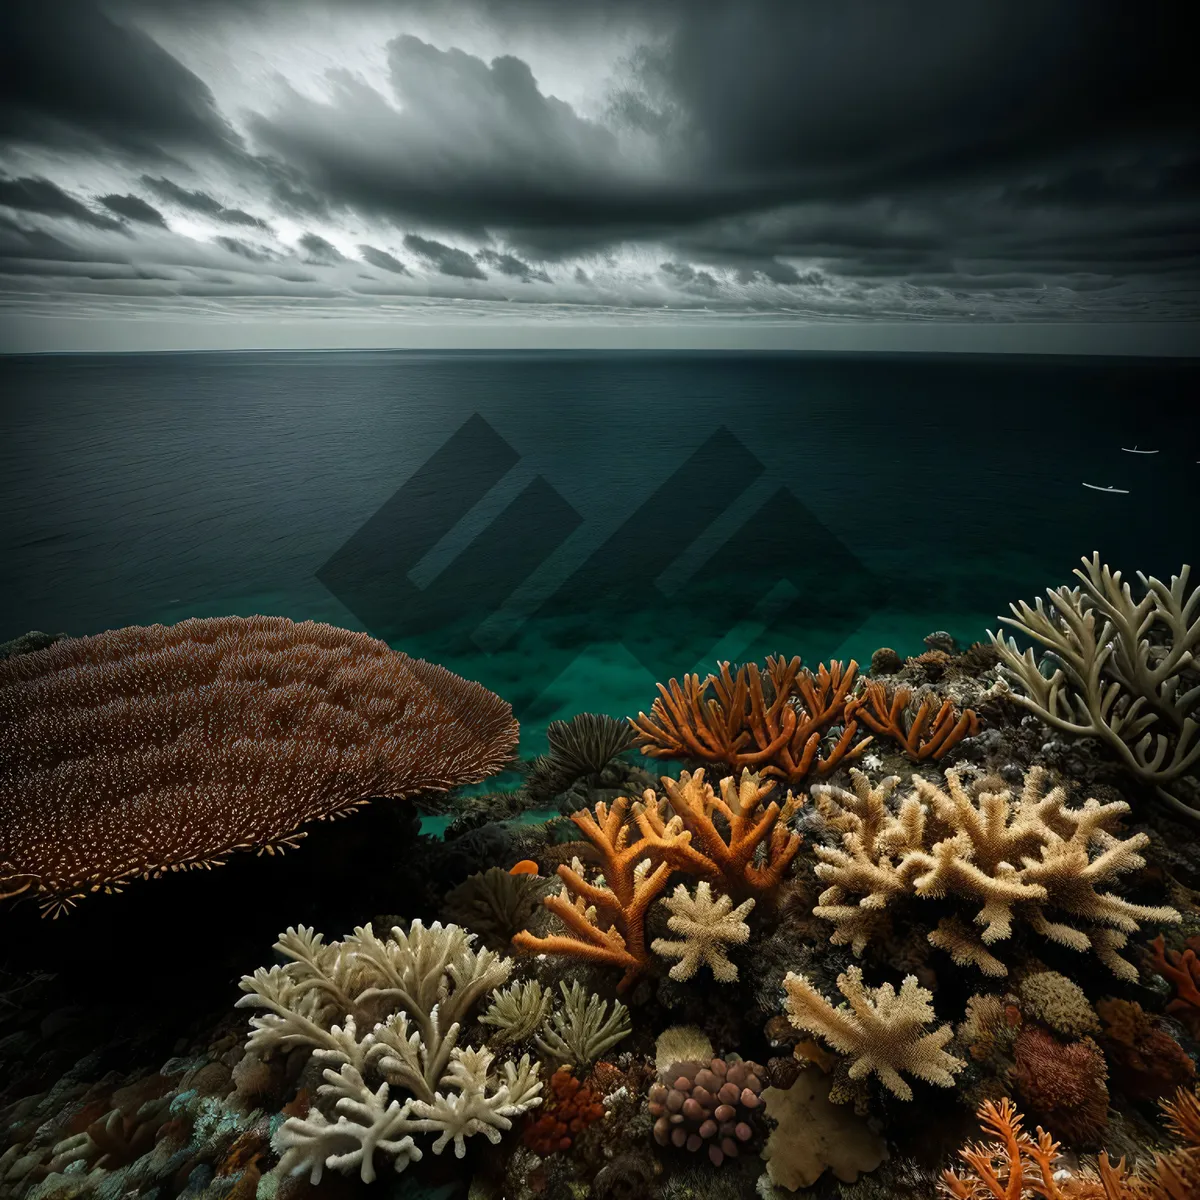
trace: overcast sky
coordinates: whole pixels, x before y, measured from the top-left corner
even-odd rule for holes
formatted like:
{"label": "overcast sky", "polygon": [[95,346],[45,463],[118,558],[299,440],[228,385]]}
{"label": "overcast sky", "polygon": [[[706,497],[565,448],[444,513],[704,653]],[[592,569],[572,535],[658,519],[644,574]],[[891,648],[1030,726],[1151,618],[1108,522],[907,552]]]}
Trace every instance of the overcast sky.
{"label": "overcast sky", "polygon": [[0,5],[0,350],[195,346],[653,344],[1188,351],[1200,304],[1200,116],[1182,4],[1105,0],[134,0],[4,0]]}

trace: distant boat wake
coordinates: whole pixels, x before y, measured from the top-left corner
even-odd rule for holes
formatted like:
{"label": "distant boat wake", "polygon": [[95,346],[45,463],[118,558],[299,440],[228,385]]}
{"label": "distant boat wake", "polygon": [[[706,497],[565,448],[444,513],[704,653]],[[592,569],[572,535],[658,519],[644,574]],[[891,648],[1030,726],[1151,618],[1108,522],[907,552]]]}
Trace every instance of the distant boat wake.
{"label": "distant boat wake", "polygon": [[1152,450],[1148,449],[1140,449],[1136,446],[1132,448],[1120,447],[1124,452],[1140,454],[1156,454],[1160,452],[1156,449]]}
{"label": "distant boat wake", "polygon": [[1098,491],[1119,494],[1129,494],[1128,489],[1122,489],[1111,486],[1106,487],[1083,482],[1082,486]]}

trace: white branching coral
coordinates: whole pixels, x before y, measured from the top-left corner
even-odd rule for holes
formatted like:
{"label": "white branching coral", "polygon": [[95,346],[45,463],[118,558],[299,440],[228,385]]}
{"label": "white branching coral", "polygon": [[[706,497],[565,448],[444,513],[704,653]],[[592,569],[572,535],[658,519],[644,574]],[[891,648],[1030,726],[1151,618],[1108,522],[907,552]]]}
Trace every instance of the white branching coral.
{"label": "white branching coral", "polygon": [[1064,733],[1099,738],[1116,752],[1130,772],[1154,785],[1159,795],[1178,813],[1200,820],[1200,809],[1172,790],[1184,775],[1200,773],[1200,686],[1185,685],[1183,672],[1194,665],[1200,652],[1200,588],[1187,592],[1190,568],[1185,564],[1169,585],[1138,572],[1143,594],[1136,602],[1129,584],[1094,555],[1074,571],[1082,586],[1047,589],[1048,606],[1038,597],[1032,607],[1023,601],[1009,606],[1014,615],[1000,620],[1046,647],[1040,660],[1031,648],[1021,653],[1014,639],[989,631],[989,637],[999,653],[1009,681],[1018,686],[1012,698]]}
{"label": "white branching coral", "polygon": [[849,944],[860,954],[892,904],[900,898],[954,899],[974,908],[973,929],[955,917],[944,918],[928,940],[948,950],[960,965],[973,964],[988,974],[1003,975],[1008,970],[989,948],[1010,938],[1016,919],[1058,944],[1081,952],[1091,950],[1121,979],[1136,980],[1137,969],[1118,953],[1142,921],[1179,921],[1179,914],[1171,907],[1139,905],[1100,887],[1146,864],[1139,852],[1149,840],[1145,832],[1121,839],[1112,830],[1129,805],[1088,799],[1079,807],[1070,806],[1064,786],[1050,786],[1049,772],[1034,765],[1016,797],[1002,780],[985,776],[965,783],[966,768],[948,768],[945,788],[914,774],[913,789],[894,810],[887,800],[900,780],[892,776],[874,787],[862,773],[852,769],[853,792],[823,784],[812,788],[816,803],[831,827],[841,834],[841,846],[816,846],[816,873],[827,885],[814,912],[835,925],[832,942]]}
{"label": "white branching coral", "polygon": [[[432,1150],[439,1154],[452,1140],[461,1158],[464,1138],[480,1132],[495,1142],[511,1125],[511,1118],[541,1103],[537,1065],[524,1056],[518,1064],[506,1062],[494,1073],[492,1052],[457,1045],[462,1025],[483,996],[508,980],[513,963],[489,950],[473,950],[473,936],[455,925],[413,923],[408,931],[395,927],[386,941],[364,926],[342,941],[327,943],[309,927],[290,928],[274,946],[290,962],[242,977],[240,1006],[266,1010],[252,1017],[247,1049],[263,1055],[307,1045],[325,1068],[318,1094],[327,1111],[314,1107],[305,1118],[291,1117],[281,1125],[274,1139],[285,1173],[308,1171],[315,1184],[326,1167],[346,1173],[357,1170],[364,1183],[376,1178],[375,1155],[390,1158],[397,1172],[423,1156],[412,1134],[438,1131]],[[393,1088],[410,1093],[403,1101],[391,1095]]]}
{"label": "white branching coral", "polygon": [[559,985],[563,998],[563,1007],[553,1011],[535,1043],[547,1056],[580,1066],[588,1066],[631,1032],[628,1008],[619,1001],[614,1000],[611,1015],[607,1011],[607,1003],[577,982],[572,982],[570,987],[564,982]]}
{"label": "white branching coral", "polygon": [[745,919],[756,903],[752,897],[734,908],[732,898],[727,895],[714,897],[708,882],[702,880],[697,885],[694,896],[689,894],[685,886],[681,883],[664,902],[673,914],[668,920],[668,928],[682,940],[656,939],[652,944],[653,951],[661,957],[680,960],[668,971],[672,979],[683,981],[692,978],[701,965],[709,965],[715,979],[722,982],[737,981],[737,967],[727,957],[726,946],[744,944],[751,934]]}
{"label": "white branching coral", "polygon": [[949,1023],[929,1032],[926,1028],[935,1018],[930,991],[920,987],[915,976],[906,976],[898,994],[890,983],[871,990],[864,985],[861,968],[851,967],[836,980],[849,1006],[834,1007],[804,976],[790,971],[784,980],[786,1016],[797,1029],[820,1036],[849,1060],[848,1076],[853,1081],[873,1074],[900,1100],[911,1100],[913,1093],[900,1071],[942,1087],[953,1087],[955,1074],[966,1064],[943,1049],[954,1035]]}

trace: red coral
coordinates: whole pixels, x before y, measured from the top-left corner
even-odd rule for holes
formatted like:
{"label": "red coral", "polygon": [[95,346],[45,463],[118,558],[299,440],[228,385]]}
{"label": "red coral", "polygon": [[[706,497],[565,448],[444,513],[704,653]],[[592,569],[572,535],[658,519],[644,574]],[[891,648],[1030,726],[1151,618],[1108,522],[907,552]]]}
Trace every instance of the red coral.
{"label": "red coral", "polygon": [[1195,1076],[1195,1066],[1185,1050],[1139,1004],[1118,999],[1110,999],[1097,1002],[1096,1010],[1103,1023],[1103,1044],[1114,1079],[1124,1093],[1141,1100],[1154,1100],[1171,1095],[1180,1087],[1191,1083]]}
{"label": "red coral", "polygon": [[1167,1006],[1167,1011],[1177,1016],[1186,1023],[1195,1035],[1200,1037],[1200,961],[1195,947],[1189,944],[1182,952],[1166,950],[1163,937],[1159,934],[1151,944],[1155,968],[1160,974],[1174,985],[1175,997]]}
{"label": "red coral", "polygon": [[604,1109],[597,1094],[574,1077],[569,1066],[562,1066],[549,1079],[550,1095],[538,1117],[527,1124],[523,1133],[523,1140],[528,1147],[543,1156],[571,1148],[574,1136],[604,1116]]}
{"label": "red coral", "polygon": [[1043,1026],[1031,1022],[1022,1029],[1014,1043],[1015,1067],[1012,1080],[1032,1113],[1073,1143],[1095,1143],[1107,1126],[1108,1091],[1106,1086],[1107,1068],[1103,1054],[1092,1038],[1069,1042],[1062,1042]]}

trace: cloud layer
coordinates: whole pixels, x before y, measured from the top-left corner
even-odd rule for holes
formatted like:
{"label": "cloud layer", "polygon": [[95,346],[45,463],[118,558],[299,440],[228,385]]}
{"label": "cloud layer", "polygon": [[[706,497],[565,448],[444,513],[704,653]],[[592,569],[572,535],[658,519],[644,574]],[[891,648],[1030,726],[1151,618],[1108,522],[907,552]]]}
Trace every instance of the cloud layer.
{"label": "cloud layer", "polygon": [[542,314],[669,310],[787,317],[1002,321],[1189,321],[1200,315],[1200,159],[1192,132],[1200,123],[1178,5],[1132,6],[1113,0],[965,4],[958,0],[867,0],[850,8],[806,0],[639,0],[481,0],[432,4],[413,0],[209,0],[174,9],[137,0],[8,0],[0,17],[0,316],[24,306],[82,311],[104,297],[160,309],[199,297],[228,311],[275,313],[278,299],[350,310],[455,299]]}

